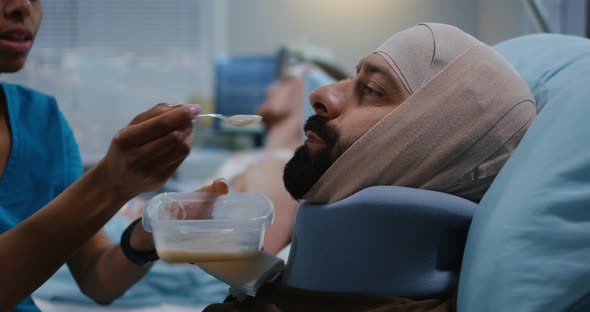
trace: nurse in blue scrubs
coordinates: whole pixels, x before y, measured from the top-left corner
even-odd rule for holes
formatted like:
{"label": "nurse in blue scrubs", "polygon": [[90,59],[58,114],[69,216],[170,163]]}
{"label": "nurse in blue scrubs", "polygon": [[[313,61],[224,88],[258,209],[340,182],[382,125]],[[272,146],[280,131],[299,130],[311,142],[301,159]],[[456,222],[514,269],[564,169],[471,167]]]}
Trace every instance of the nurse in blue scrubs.
{"label": "nurse in blue scrubs", "polygon": [[[115,136],[105,157],[92,169],[83,175],[78,147],[71,129],[60,111],[54,98],[20,86],[1,83],[0,100],[0,311],[39,311],[28,296],[66,262],[82,291],[97,302],[107,304],[122,294],[149,270],[150,262],[157,259],[152,238],[135,222],[125,231],[120,244],[113,244],[101,228],[127,201],[143,192],[154,190],[162,186],[189,153],[192,120],[199,114],[199,106],[160,104],[138,116]],[[39,28],[42,17],[41,0],[0,0],[0,73],[16,72],[22,68]]]}

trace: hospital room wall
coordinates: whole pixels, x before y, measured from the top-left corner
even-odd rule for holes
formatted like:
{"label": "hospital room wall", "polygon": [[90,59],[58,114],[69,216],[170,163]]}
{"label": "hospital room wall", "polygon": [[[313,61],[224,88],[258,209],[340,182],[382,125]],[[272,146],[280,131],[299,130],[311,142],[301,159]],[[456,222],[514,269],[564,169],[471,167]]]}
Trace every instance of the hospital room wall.
{"label": "hospital room wall", "polygon": [[529,17],[523,6],[522,1],[518,0],[479,0],[479,39],[489,44],[494,44],[498,42],[524,34],[525,30],[530,30],[533,28],[527,26],[532,24],[528,19]]}
{"label": "hospital room wall", "polygon": [[439,22],[453,24],[488,43],[494,43],[523,33],[522,20],[525,16],[519,0],[375,0],[353,1],[331,0],[249,0],[247,1],[229,1],[227,9],[227,51],[232,54],[255,53],[270,53],[276,50],[281,43],[292,42],[306,43],[330,48],[336,56],[336,62],[352,73],[358,60],[369,53],[385,39],[395,32],[422,21]]}

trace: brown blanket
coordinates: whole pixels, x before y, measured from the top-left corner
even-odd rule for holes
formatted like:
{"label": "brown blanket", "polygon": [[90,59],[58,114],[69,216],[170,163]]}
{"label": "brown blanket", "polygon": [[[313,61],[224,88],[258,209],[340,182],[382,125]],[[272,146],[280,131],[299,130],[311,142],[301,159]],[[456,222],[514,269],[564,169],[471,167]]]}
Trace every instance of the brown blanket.
{"label": "brown blanket", "polygon": [[277,312],[297,312],[301,311],[310,312],[318,311],[325,312],[398,312],[447,312],[456,310],[456,292],[443,299],[433,299],[415,300],[403,298],[370,296],[362,295],[319,292],[287,287],[277,284],[267,284],[260,289],[257,297],[248,299],[243,302],[238,302],[230,298],[224,304],[214,304],[207,307],[204,312],[231,312],[244,311]]}

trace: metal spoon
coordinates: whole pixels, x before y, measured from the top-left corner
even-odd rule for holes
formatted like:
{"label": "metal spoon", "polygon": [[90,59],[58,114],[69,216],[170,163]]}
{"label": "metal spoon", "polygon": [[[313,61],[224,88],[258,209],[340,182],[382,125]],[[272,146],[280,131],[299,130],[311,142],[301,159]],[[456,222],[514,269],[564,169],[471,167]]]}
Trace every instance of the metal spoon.
{"label": "metal spoon", "polygon": [[259,121],[263,118],[258,115],[249,115],[245,114],[237,115],[227,116],[220,114],[202,114],[197,116],[198,118],[205,117],[210,117],[217,118],[229,123],[233,126],[240,127],[246,126]]}

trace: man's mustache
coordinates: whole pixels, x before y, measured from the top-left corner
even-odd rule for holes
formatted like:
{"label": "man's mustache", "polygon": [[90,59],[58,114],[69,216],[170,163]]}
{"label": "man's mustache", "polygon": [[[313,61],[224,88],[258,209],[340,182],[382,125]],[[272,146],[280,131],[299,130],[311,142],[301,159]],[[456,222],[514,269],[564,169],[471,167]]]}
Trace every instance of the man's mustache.
{"label": "man's mustache", "polygon": [[339,137],[338,131],[334,128],[328,125],[328,118],[322,116],[316,115],[312,115],[306,122],[304,127],[304,131],[312,131],[318,136],[330,147],[335,146],[338,141]]}

